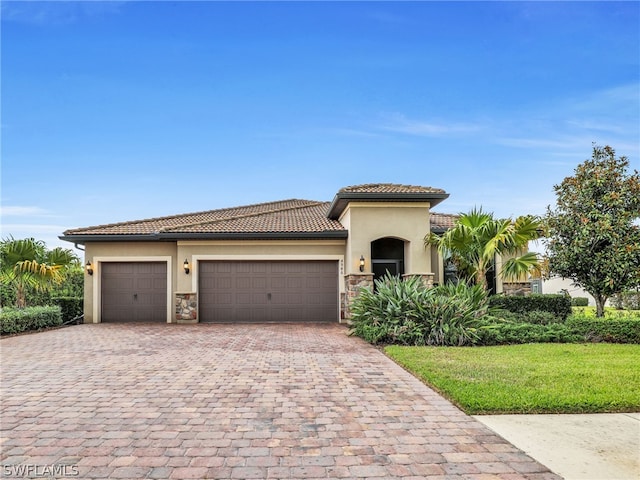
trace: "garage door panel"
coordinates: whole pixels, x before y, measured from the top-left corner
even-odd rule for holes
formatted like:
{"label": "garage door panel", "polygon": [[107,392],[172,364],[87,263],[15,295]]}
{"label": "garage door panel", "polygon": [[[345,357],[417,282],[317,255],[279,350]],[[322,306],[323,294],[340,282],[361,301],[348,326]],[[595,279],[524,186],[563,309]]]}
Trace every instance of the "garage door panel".
{"label": "garage door panel", "polygon": [[235,281],[235,288],[238,289],[243,290],[247,290],[251,289],[252,283],[252,277],[248,276],[243,276],[241,277],[237,277]]}
{"label": "garage door panel", "polygon": [[[202,322],[249,322],[292,321],[336,321],[338,313],[338,266],[336,261],[202,261],[199,267],[199,314]],[[320,308],[307,308],[310,302]]]}
{"label": "garage door panel", "polygon": [[166,322],[167,310],[167,267],[166,262],[103,262],[101,270],[101,322]]}
{"label": "garage door panel", "polygon": [[274,290],[286,290],[287,286],[287,279],[282,277],[271,277],[270,280],[269,284],[273,291]]}

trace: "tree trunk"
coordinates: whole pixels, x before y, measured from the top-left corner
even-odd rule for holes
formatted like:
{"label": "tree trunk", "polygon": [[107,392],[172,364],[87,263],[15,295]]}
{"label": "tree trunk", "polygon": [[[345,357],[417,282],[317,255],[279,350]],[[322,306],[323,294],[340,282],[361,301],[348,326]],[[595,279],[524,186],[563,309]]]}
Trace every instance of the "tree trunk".
{"label": "tree trunk", "polygon": [[596,302],[596,317],[603,317],[604,315],[604,308],[607,297],[602,295],[597,294],[599,295],[594,295],[594,298]]}
{"label": "tree trunk", "polygon": [[16,290],[16,306],[19,308],[24,308],[26,305],[26,300],[25,291],[23,287],[22,286],[18,286]]}
{"label": "tree trunk", "polygon": [[481,285],[486,292],[488,288],[487,284],[486,273],[480,269],[478,269],[476,273],[475,283],[478,285]]}

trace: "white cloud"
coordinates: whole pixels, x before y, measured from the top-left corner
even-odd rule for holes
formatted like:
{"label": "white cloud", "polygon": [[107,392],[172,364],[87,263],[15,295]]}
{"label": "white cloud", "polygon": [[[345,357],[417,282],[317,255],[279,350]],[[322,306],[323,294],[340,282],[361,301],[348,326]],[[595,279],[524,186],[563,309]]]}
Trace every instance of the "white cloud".
{"label": "white cloud", "polygon": [[47,214],[47,211],[37,206],[0,206],[0,215],[5,216],[42,216]]}
{"label": "white cloud", "polygon": [[408,119],[404,115],[396,114],[391,116],[384,124],[379,127],[380,129],[390,131],[412,135],[434,137],[438,137],[477,132],[483,128],[481,125],[475,124],[455,122],[441,122]]}
{"label": "white cloud", "polygon": [[1,225],[1,238],[13,237],[14,239],[33,238],[44,241],[46,244],[47,248],[51,248],[60,247],[73,249],[73,244],[63,241],[58,238],[65,231],[71,227],[53,224],[24,224],[18,223],[4,224]]}

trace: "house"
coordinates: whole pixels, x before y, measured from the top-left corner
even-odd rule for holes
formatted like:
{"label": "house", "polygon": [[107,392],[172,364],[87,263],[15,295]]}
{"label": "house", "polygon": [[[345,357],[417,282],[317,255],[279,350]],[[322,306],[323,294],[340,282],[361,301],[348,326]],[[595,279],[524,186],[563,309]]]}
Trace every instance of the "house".
{"label": "house", "polygon": [[[539,293],[554,294],[566,293],[573,298],[580,297],[587,298],[588,304],[590,306],[595,306],[596,304],[594,297],[581,287],[575,285],[573,280],[567,278],[563,278],[559,276],[553,276],[550,278],[541,279],[540,284],[540,289]],[[607,300],[606,305],[610,306],[610,300]]]}
{"label": "house", "polygon": [[374,285],[372,280],[388,272],[406,277],[419,276],[427,286],[445,281],[442,260],[434,249],[425,250],[423,239],[430,230],[441,231],[452,226],[456,216],[432,213],[430,209],[450,196],[444,190],[430,187],[390,184],[368,184],[343,188],[328,202],[295,199],[68,230],[59,238],[85,247],[86,264],[84,310],[86,323],[139,321],[177,323],[215,322],[342,321],[348,319],[350,302],[362,287]]}

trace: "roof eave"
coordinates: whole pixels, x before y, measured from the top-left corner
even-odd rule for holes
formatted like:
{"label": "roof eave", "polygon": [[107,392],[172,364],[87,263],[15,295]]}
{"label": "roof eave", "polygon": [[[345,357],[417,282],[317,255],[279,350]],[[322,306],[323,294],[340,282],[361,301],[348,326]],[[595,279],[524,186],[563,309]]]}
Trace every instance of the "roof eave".
{"label": "roof eave", "polygon": [[70,242],[76,244],[84,245],[85,243],[98,242],[116,242],[129,241],[133,242],[148,241],[154,241],[163,240],[156,234],[67,234],[57,237],[61,240]]}
{"label": "roof eave", "polygon": [[228,232],[205,233],[201,232],[197,233],[165,233],[161,235],[167,240],[210,239],[241,240],[257,240],[264,239],[275,240],[298,239],[344,239],[348,237],[347,229],[331,231],[305,232]]}
{"label": "roof eave", "polygon": [[345,230],[338,230],[334,231],[304,232],[249,232],[243,233],[239,232],[193,233],[163,233],[139,234],[70,234],[59,236],[59,239],[73,243],[83,245],[87,243],[102,242],[116,242],[171,241],[195,239],[200,240],[218,240],[222,239],[229,240],[253,240],[264,239],[273,240],[296,239],[344,239],[348,237],[348,232]]}
{"label": "roof eave", "polygon": [[350,201],[358,201],[389,202],[393,201],[402,202],[429,202],[431,207],[434,207],[449,197],[449,193],[417,193],[407,193],[387,192],[383,193],[363,192],[339,192],[334,198],[329,208],[327,215],[330,219],[338,219],[343,212]]}

